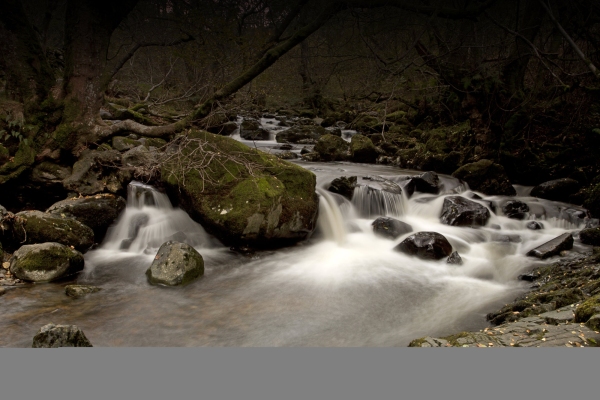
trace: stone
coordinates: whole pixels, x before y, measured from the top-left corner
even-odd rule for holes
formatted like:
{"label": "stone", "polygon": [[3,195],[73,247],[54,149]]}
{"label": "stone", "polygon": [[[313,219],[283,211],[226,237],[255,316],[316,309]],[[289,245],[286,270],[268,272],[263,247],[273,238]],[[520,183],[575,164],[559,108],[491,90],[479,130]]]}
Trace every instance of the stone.
{"label": "stone", "polygon": [[488,209],[480,204],[460,196],[449,196],[444,199],[440,219],[443,224],[454,226],[484,226],[490,217],[490,213]]}
{"label": "stone", "polygon": [[339,178],[335,178],[331,183],[328,189],[331,192],[339,194],[345,197],[349,200],[352,200],[354,190],[357,184],[357,176],[345,177],[343,176]]}
{"label": "stone", "polygon": [[600,246],[600,226],[595,228],[589,228],[581,230],[579,234],[580,241],[585,244],[596,246]]}
{"label": "stone", "polygon": [[462,259],[457,251],[453,251],[447,259],[447,264],[457,265],[461,265],[463,264],[463,260]]}
{"label": "stone", "polygon": [[40,328],[40,329],[34,337],[32,347],[35,348],[49,348],[72,347],[93,347],[81,329],[75,325],[57,325],[50,323]]}
{"label": "stone", "polygon": [[314,125],[298,125],[290,128],[290,129],[277,133],[276,140],[279,143],[285,143],[314,144],[322,136],[331,133],[322,127]]}
{"label": "stone", "polygon": [[544,259],[556,255],[560,254],[560,252],[564,250],[568,250],[572,249],[574,240],[572,235],[569,233],[565,233],[541,245],[534,249],[530,250],[527,254],[527,256],[538,257],[536,258]]}
{"label": "stone", "polygon": [[544,229],[544,227],[542,223],[535,221],[529,221],[531,222],[527,222],[526,227],[527,229],[534,230],[539,230]]}
{"label": "stone", "polygon": [[296,153],[289,151],[283,151],[285,152],[278,153],[277,156],[278,157],[281,159],[285,160],[296,159],[298,158],[298,155]]}
{"label": "stone", "polygon": [[204,261],[202,256],[192,247],[184,243],[170,241],[165,243],[160,247],[156,256],[150,267],[146,272],[146,275],[150,284],[157,285],[173,286],[186,285],[204,274]]}
{"label": "stone", "polygon": [[503,195],[512,196],[516,195],[516,191],[510,182],[502,165],[497,164],[490,160],[483,159],[473,163],[465,164],[456,170],[452,175],[457,178],[464,181],[469,185],[470,189],[481,192],[487,195]]}
{"label": "stone", "polygon": [[318,153],[321,160],[326,161],[343,161],[348,159],[348,153],[349,147],[347,142],[340,137],[329,134],[325,134],[319,138],[313,150]]}
{"label": "stone", "polygon": [[389,217],[379,217],[372,223],[373,231],[375,235],[393,240],[406,233],[412,232],[413,230],[412,226],[402,221]]}
{"label": "stone", "polygon": [[379,154],[378,154],[377,150],[372,142],[369,138],[361,134],[357,134],[352,136],[350,144],[350,158],[353,162],[362,163],[375,163],[376,160]]}
{"label": "stone", "polygon": [[65,288],[65,294],[70,297],[75,299],[80,298],[92,293],[95,293],[101,290],[101,288],[93,286],[87,285],[67,285]]}
{"label": "stone", "polygon": [[246,130],[242,129],[240,134],[241,138],[245,139],[246,140],[269,140],[270,138],[270,132],[263,128],[260,128],[256,130]]}
{"label": "stone", "polygon": [[434,171],[430,171],[414,177],[410,180],[414,183],[414,190],[419,192],[426,193],[438,194],[440,191],[440,181],[438,176]]}
{"label": "stone", "polygon": [[149,150],[145,145],[140,145],[129,150],[122,154],[122,163],[124,166],[135,167],[143,167],[154,166],[157,160],[158,154],[156,150]]}
{"label": "stone", "polygon": [[529,207],[526,203],[516,200],[509,200],[502,206],[502,210],[505,216],[512,219],[523,220],[528,216],[529,211]]}
{"label": "stone", "polygon": [[27,281],[39,282],[52,281],[81,271],[84,267],[84,262],[83,255],[79,252],[61,244],[49,242],[45,243],[29,245],[25,245],[14,252],[10,265],[10,272],[18,278]]}
{"label": "stone", "polygon": [[238,124],[232,120],[221,125],[214,127],[209,128],[208,131],[212,133],[217,134],[224,136],[229,136],[235,132],[238,128]]}
{"label": "stone", "polygon": [[452,246],[444,236],[435,232],[419,232],[411,235],[393,249],[419,258],[429,260],[437,260],[448,257],[452,252]]}
{"label": "stone", "polygon": [[120,152],[115,150],[95,150],[84,153],[73,166],[72,173],[69,177],[63,180],[63,187],[68,191],[75,192],[85,196],[106,192],[115,193],[124,193],[127,185],[131,179],[131,172],[122,168],[122,156]]}
{"label": "stone", "polygon": [[531,196],[556,201],[568,202],[570,196],[578,191],[580,187],[579,182],[570,178],[563,178],[545,182],[535,187],[531,190]]}

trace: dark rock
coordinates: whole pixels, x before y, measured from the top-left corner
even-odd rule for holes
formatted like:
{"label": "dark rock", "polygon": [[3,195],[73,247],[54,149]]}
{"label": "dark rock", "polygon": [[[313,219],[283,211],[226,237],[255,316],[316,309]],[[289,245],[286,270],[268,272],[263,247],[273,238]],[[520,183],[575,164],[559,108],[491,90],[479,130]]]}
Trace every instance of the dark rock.
{"label": "dark rock", "polygon": [[461,265],[463,264],[463,260],[462,259],[457,251],[453,251],[447,259],[447,263],[450,264],[457,265]]}
{"label": "dark rock", "polygon": [[488,209],[480,204],[460,196],[449,196],[444,199],[441,216],[440,219],[443,224],[454,226],[484,226],[490,217],[490,213]]}
{"label": "dark rock", "polygon": [[102,289],[97,287],[86,285],[67,285],[65,288],[65,294],[72,298],[80,298],[92,293],[96,293]]}
{"label": "dark rock", "polygon": [[526,228],[532,230],[537,230],[544,229],[544,227],[542,223],[535,221],[531,221],[526,224]]}
{"label": "dark rock", "polygon": [[34,337],[32,347],[35,348],[49,348],[72,347],[93,347],[92,345],[80,328],[74,325],[55,325],[51,323],[42,327]]}
{"label": "dark rock", "polygon": [[539,278],[538,277],[537,275],[532,273],[527,273],[529,274],[523,274],[519,275],[517,279],[522,281],[531,282],[532,282]]}
{"label": "dark rock", "polygon": [[275,148],[277,149],[282,150],[291,150],[295,147],[293,145],[289,144],[283,144]]}
{"label": "dark rock", "polygon": [[91,197],[67,199],[54,204],[47,211],[47,213],[66,216],[77,220],[83,224],[91,228],[94,232],[96,242],[101,242],[109,226],[115,221],[126,206],[126,201],[122,197],[109,194],[102,194]]}
{"label": "dark rock", "polygon": [[85,153],[73,166],[72,174],[67,178],[63,180],[63,185],[66,190],[84,195],[92,195],[104,192],[116,193],[124,193],[127,185],[131,179],[131,173],[121,168],[122,164],[122,158],[121,153],[115,150],[102,151],[96,150]]}
{"label": "dark rock", "polygon": [[372,224],[375,235],[391,239],[395,239],[400,236],[406,233],[412,232],[412,226],[406,223],[390,217],[378,217]]}
{"label": "dark rock", "polygon": [[251,119],[244,119],[240,127],[242,132],[247,131],[255,131],[260,129],[261,125],[259,121]]}
{"label": "dark rock", "polygon": [[579,233],[580,241],[585,244],[596,246],[600,246],[600,227],[595,227],[597,228],[590,228],[584,229]]}
{"label": "dark rock", "polygon": [[310,152],[302,155],[301,158],[306,161],[312,162],[316,162],[320,161],[320,158],[319,153],[315,152]]}
{"label": "dark rock", "polygon": [[229,136],[235,132],[238,128],[238,124],[232,120],[221,125],[215,127],[211,127],[207,130],[212,133],[224,136]]}
{"label": "dark rock", "polygon": [[567,202],[570,195],[574,194],[579,190],[580,186],[579,182],[573,179],[567,178],[563,178],[545,182],[535,187],[531,191],[531,196],[557,201]]}
{"label": "dark rock", "polygon": [[450,256],[452,252],[452,246],[444,236],[435,232],[419,232],[411,235],[394,248],[394,250],[403,252],[407,254],[416,256],[422,259],[437,260]]}
{"label": "dark rock", "polygon": [[527,204],[523,202],[516,200],[510,200],[502,206],[502,210],[505,215],[509,218],[513,219],[522,220],[527,217],[529,212],[529,208]]}
{"label": "dark rock", "polygon": [[81,253],[66,246],[58,243],[41,243],[43,244],[24,245],[14,252],[10,266],[10,271],[19,279],[36,282],[52,281],[65,276],[71,275],[82,270],[84,266],[84,260]]}
{"label": "dark rock", "polygon": [[186,244],[170,241],[163,244],[160,248],[151,266],[146,272],[150,284],[157,285],[175,286],[188,284],[200,276],[204,274],[204,261],[201,255],[192,247]]}
{"label": "dark rock", "polygon": [[416,176],[411,179],[415,186],[415,190],[419,192],[426,193],[438,194],[440,190],[440,181],[438,175],[434,172],[430,171],[423,174]]}
{"label": "dark rock", "polygon": [[311,153],[311,149],[306,146],[305,146],[301,149],[300,153],[301,155],[305,155],[306,154]]}
{"label": "dark rock", "polygon": [[[585,222],[584,228],[595,228],[600,226],[600,220],[597,218],[588,218]],[[1,217],[1,212],[0,215]]]}
{"label": "dark rock", "polygon": [[318,153],[321,160],[326,161],[342,161],[348,159],[348,143],[341,138],[330,134],[326,134],[321,136],[314,147],[314,151]]}
{"label": "dark rock", "polygon": [[256,130],[246,130],[242,129],[240,134],[241,138],[242,138],[246,140],[269,140],[270,138],[270,133],[266,129],[260,128]]}
{"label": "dark rock", "polygon": [[573,236],[569,233],[565,233],[549,241],[534,249],[530,250],[526,255],[543,259],[559,254],[562,250],[568,250],[572,249],[574,240],[573,241]]}
{"label": "dark rock", "polygon": [[474,163],[466,164],[455,171],[452,175],[453,176],[466,182],[472,190],[478,191],[488,195],[503,195],[512,196],[516,195],[516,191],[509,181],[504,169],[500,164],[497,164],[490,160],[483,159]]}
{"label": "dark rock", "polygon": [[357,184],[357,176],[352,176],[350,177],[342,177],[334,179],[331,183],[328,189],[331,192],[339,194],[345,197],[350,200],[352,200],[353,193],[355,188]]}
{"label": "dark rock", "polygon": [[374,163],[379,155],[374,145],[370,139],[363,135],[357,134],[352,136],[350,144],[350,157],[353,162],[362,163]]}

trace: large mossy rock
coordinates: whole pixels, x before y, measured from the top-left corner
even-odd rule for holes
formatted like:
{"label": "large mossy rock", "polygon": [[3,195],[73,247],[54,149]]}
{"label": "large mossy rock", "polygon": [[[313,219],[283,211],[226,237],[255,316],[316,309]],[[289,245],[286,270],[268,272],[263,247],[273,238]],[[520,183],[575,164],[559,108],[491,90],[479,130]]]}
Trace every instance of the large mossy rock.
{"label": "large mossy rock", "polygon": [[568,202],[570,196],[578,191],[580,187],[579,182],[573,179],[567,178],[563,178],[545,182],[534,187],[531,191],[531,196],[556,201]]}
{"label": "large mossy rock", "polygon": [[85,251],[93,245],[94,241],[94,233],[92,229],[77,220],[60,215],[46,213],[39,211],[25,211],[18,213],[8,220],[4,220],[3,225],[9,226],[9,232],[5,232],[4,236],[9,240],[4,244],[10,249],[15,249],[24,244],[32,244],[50,242],[55,242],[68,246],[72,246],[79,251]]}
{"label": "large mossy rock", "polygon": [[440,219],[443,224],[454,226],[484,226],[490,217],[490,213],[487,208],[480,204],[460,196],[449,196],[444,199]]}
{"label": "large mossy rock", "polygon": [[596,227],[594,228],[590,228],[584,229],[579,233],[580,241],[585,244],[596,246],[600,246],[600,227]]}
{"label": "large mossy rock", "polygon": [[311,141],[312,143],[316,143],[321,136],[331,133],[321,126],[313,125],[296,125],[287,130],[277,133],[276,140],[279,143],[298,143],[301,141],[308,143],[307,141]]}
{"label": "large mossy rock", "polygon": [[363,135],[358,134],[353,136],[352,135],[350,146],[350,154],[352,162],[363,163],[374,163],[379,155],[372,141],[367,137]]}
{"label": "large mossy rock", "polygon": [[14,252],[10,266],[10,271],[18,278],[26,281],[41,282],[52,281],[73,274],[82,270],[84,266],[84,259],[81,253],[62,244],[50,242],[30,245],[24,245]]}
{"label": "large mossy rock", "polygon": [[159,249],[150,267],[146,272],[149,283],[155,285],[178,286],[187,284],[204,274],[204,261],[202,256],[192,247],[187,244],[173,241],[170,241],[163,244]]}
{"label": "large mossy rock", "polygon": [[121,168],[122,156],[120,152],[115,150],[107,150],[105,151],[95,150],[84,153],[77,162],[73,165],[72,174],[62,182],[66,190],[78,193],[85,196],[92,195],[104,192],[117,193],[124,193],[127,185],[131,179],[131,172]]}
{"label": "large mossy rock", "polygon": [[330,134],[325,134],[319,138],[313,150],[318,153],[322,161],[340,161],[347,160],[349,147],[347,142],[340,137]]}
{"label": "large mossy rock", "polygon": [[508,179],[503,167],[499,164],[497,164],[490,160],[483,159],[473,163],[466,164],[455,171],[452,175],[457,178],[466,182],[472,190],[478,191],[488,195],[503,195],[512,196],[516,195],[516,191]]}
{"label": "large mossy rock", "polygon": [[126,201],[122,197],[109,194],[101,194],[93,196],[63,200],[52,205],[47,211],[47,213],[66,216],[77,220],[83,224],[89,227],[94,231],[95,239],[98,243],[104,236],[108,228],[117,218],[126,206]]}
{"label": "large mossy rock", "polygon": [[51,323],[40,328],[40,329],[34,337],[32,347],[35,348],[49,348],[72,347],[93,347],[92,345],[80,328],[74,325],[56,325]]}
{"label": "large mossy rock", "polygon": [[393,249],[426,260],[437,260],[449,257],[452,252],[452,246],[444,236],[436,232],[418,232],[408,237]]}
{"label": "large mossy rock", "polygon": [[[215,135],[202,131],[191,132],[188,140],[181,143],[182,163],[167,163],[162,169],[162,178],[172,198],[210,233],[228,245],[245,245],[255,247],[274,248],[292,244],[304,239],[314,230],[318,211],[318,198],[315,191],[316,177],[312,172],[274,156],[246,146],[230,138]],[[196,160],[203,154],[189,155],[200,144],[217,154],[203,171],[204,177],[195,169],[185,169],[186,163]]]}

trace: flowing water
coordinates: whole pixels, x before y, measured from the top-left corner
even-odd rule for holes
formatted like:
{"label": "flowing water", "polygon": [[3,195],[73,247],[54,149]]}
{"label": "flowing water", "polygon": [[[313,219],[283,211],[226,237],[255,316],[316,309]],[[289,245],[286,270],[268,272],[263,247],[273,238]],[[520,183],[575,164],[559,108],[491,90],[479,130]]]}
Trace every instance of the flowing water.
{"label": "flowing water", "polygon": [[[469,189],[451,177],[440,176],[444,186],[441,195],[416,193],[410,197],[357,187],[352,201],[326,190],[332,179],[342,176],[358,176],[359,185],[371,184],[377,175],[402,185],[405,176],[418,173],[385,166],[344,163],[309,163],[297,162],[316,174],[320,205],[317,231],[310,239],[289,248],[243,255],[231,251],[209,235],[182,210],[172,207],[167,196],[146,185],[134,182],[129,187],[127,207],[99,247],[85,254],[85,270],[70,281],[29,285],[7,291],[0,301],[0,346],[29,347],[37,329],[48,323],[78,325],[95,346],[406,346],[412,339],[427,335],[445,335],[464,330],[476,330],[487,326],[485,315],[525,290],[528,285],[516,279],[540,262],[523,255],[529,250],[565,232],[575,232],[580,225],[573,206],[528,197],[530,188],[518,187],[519,199],[529,204],[531,211],[530,219],[542,221],[546,229],[533,231],[525,228],[527,220],[517,221],[494,213],[486,226],[477,229],[442,225],[439,220],[444,197],[451,194],[471,195]],[[424,261],[392,250],[408,233],[392,241],[374,236],[371,225],[377,215],[391,215],[411,225],[414,231],[434,231],[443,234],[463,258],[463,266],[449,265],[444,261]],[[168,288],[148,285],[145,274],[160,244],[171,239],[187,242],[196,248],[205,259],[205,276],[185,287]],[[101,291],[79,299],[71,299],[64,294],[64,285],[75,283],[97,285]],[[484,200],[476,200],[487,207],[493,202],[502,202],[503,196],[487,197],[480,194]],[[585,249],[576,241],[576,251]]]}

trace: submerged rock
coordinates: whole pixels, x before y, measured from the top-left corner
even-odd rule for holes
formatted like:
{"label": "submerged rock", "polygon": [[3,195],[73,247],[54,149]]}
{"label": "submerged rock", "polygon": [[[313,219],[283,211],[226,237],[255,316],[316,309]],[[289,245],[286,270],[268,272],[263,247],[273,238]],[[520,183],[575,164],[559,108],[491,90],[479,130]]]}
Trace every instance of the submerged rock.
{"label": "submerged rock", "polygon": [[32,347],[35,348],[49,348],[72,347],[93,347],[92,345],[80,328],[74,325],[56,325],[51,323],[42,327],[34,337]]}
{"label": "submerged rock", "polygon": [[84,262],[83,255],[79,252],[61,244],[57,243],[43,243],[41,244],[25,245],[18,249],[13,255],[10,266],[10,271],[19,279],[36,282],[52,281],[75,273],[84,269]]}
{"label": "submerged rock", "polygon": [[542,223],[535,221],[531,221],[526,224],[526,228],[532,230],[539,230],[544,229],[544,227]]}
{"label": "submerged rock", "polygon": [[433,260],[438,260],[449,256],[452,252],[452,246],[444,236],[435,232],[419,232],[411,235],[393,249],[407,254],[416,256],[422,259]]}
{"label": "submerged rock", "polygon": [[146,271],[146,275],[150,284],[157,285],[176,286],[188,284],[200,276],[204,274],[204,261],[202,256],[192,247],[186,244],[170,241],[165,243],[160,247],[150,268]]}
{"label": "submerged rock", "polygon": [[430,171],[414,177],[410,180],[414,183],[414,190],[419,192],[426,193],[438,194],[440,191],[440,181],[438,176],[434,171]]}
{"label": "submerged rock", "polygon": [[529,211],[529,207],[526,203],[516,200],[510,200],[502,206],[502,210],[505,215],[509,218],[513,219],[522,220],[528,216]]}
{"label": "submerged rock", "polygon": [[378,236],[387,238],[391,239],[395,239],[400,236],[413,230],[412,226],[406,223],[391,217],[378,217],[372,224],[374,233]]}
{"label": "submerged rock", "polygon": [[561,251],[566,250],[572,249],[574,240],[572,235],[569,233],[565,233],[541,245],[534,249],[530,250],[526,255],[543,259],[556,255],[558,255]]}
{"label": "submerged rock", "polygon": [[331,192],[339,194],[345,197],[349,200],[352,200],[353,193],[355,188],[357,184],[357,176],[352,176],[350,177],[342,177],[334,179],[331,183],[328,189]]}
{"label": "submerged rock", "polygon": [[556,201],[568,202],[570,196],[578,191],[580,186],[579,182],[573,179],[567,178],[563,178],[545,182],[535,187],[531,190],[531,196]]}
{"label": "submerged rock", "polygon": [[478,191],[488,195],[503,195],[512,196],[516,195],[516,191],[509,181],[504,169],[502,165],[497,164],[490,160],[483,159],[473,163],[465,164],[451,175],[466,182],[472,190]]}
{"label": "submerged rock", "polygon": [[101,288],[93,286],[87,285],[67,285],[65,288],[65,294],[72,298],[80,298],[92,293],[95,293],[101,290]]}
{"label": "submerged rock", "polygon": [[455,251],[451,253],[446,262],[449,264],[457,265],[461,265],[463,264],[463,260],[462,259],[457,251]]}
{"label": "submerged rock", "polygon": [[440,218],[443,224],[454,226],[484,226],[487,222],[490,216],[490,213],[488,209],[480,204],[460,196],[449,196],[444,199],[444,201]]}

